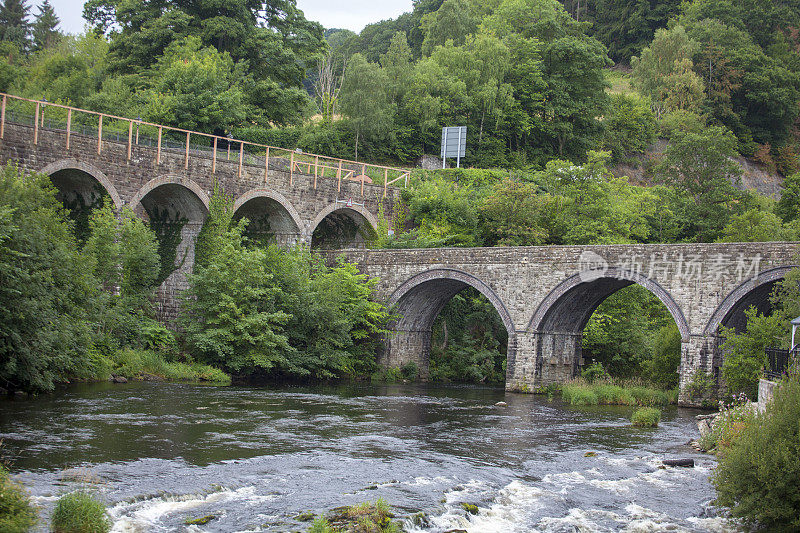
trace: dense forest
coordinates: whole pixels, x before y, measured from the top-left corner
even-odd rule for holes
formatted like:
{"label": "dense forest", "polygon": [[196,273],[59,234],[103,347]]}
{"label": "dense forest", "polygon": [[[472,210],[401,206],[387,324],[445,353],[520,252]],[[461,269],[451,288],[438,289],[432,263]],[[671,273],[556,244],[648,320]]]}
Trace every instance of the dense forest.
{"label": "dense forest", "polygon": [[[31,10],[25,0],[0,2],[0,91],[181,127],[329,155],[410,166],[422,154],[438,153],[441,126],[468,126],[466,169],[418,171],[393,210],[393,238],[381,231],[373,247],[478,246],[796,240],[800,231],[800,4],[775,0],[624,2],[616,0],[414,0],[410,13],[369,25],[358,34],[308,21],[292,0],[210,2],[89,0],[83,8],[88,27],[81,35],[64,35],[48,0]],[[216,286],[211,265],[198,263],[186,312],[203,320],[183,323],[182,347],[198,359],[234,371],[330,377],[370,371],[369,345],[362,342],[384,326],[383,311],[366,305],[354,311],[335,306],[327,292],[342,275],[365,303],[369,284],[344,264],[330,272],[303,251],[281,252],[247,240],[245,227],[228,220],[213,248],[230,277],[242,261],[262,269],[270,284]],[[603,302],[584,331],[586,362],[600,363],[615,376],[642,376],[664,386],[675,386],[679,339],[665,307],[646,290],[630,286]],[[434,328],[431,372],[437,379],[482,382],[503,381],[505,333],[488,301],[467,290],[444,308]],[[781,199],[766,197],[740,187],[742,156],[785,179]],[[74,333],[71,352],[60,347],[61,358],[82,350],[109,358],[124,348],[151,349],[154,341],[115,333],[113,347]],[[226,295],[255,316],[252,323],[212,325],[213,291],[240,291]],[[323,335],[297,314],[312,301],[342,320],[339,331]],[[151,281],[132,289],[137,303],[121,304],[127,316],[150,317]],[[107,315],[95,307],[80,314],[89,331],[108,331]],[[7,248],[19,229],[17,204],[7,201],[10,230],[0,239]],[[98,297],[120,281],[104,281],[98,271],[87,283]],[[93,254],[80,235],[64,254]],[[27,377],[26,388],[49,389],[58,373],[39,381]],[[308,272],[308,280],[290,277],[287,261]],[[637,184],[614,169],[639,168]],[[233,331],[251,340],[251,345],[232,346]],[[8,256],[13,265],[28,248],[21,246]],[[17,366],[3,371],[20,381]],[[256,334],[266,323],[273,335]],[[225,209],[219,206],[216,220],[225,220]],[[326,348],[340,354],[326,361]],[[40,342],[58,340],[52,333]]]}

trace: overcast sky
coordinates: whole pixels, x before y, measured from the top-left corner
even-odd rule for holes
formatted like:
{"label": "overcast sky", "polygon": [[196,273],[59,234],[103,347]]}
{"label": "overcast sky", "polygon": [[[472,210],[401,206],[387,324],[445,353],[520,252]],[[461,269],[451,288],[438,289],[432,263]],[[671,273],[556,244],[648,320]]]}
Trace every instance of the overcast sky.
{"label": "overcast sky", "polygon": [[[308,19],[318,21],[326,28],[345,28],[358,32],[369,23],[389,18],[394,18],[406,11],[411,11],[411,0],[297,0],[297,4],[304,12]],[[51,0],[60,19],[62,30],[68,33],[78,33],[82,31],[85,22],[82,18],[83,0]],[[29,0],[29,5],[38,6],[39,0]],[[37,7],[32,7],[31,14],[39,13]]]}

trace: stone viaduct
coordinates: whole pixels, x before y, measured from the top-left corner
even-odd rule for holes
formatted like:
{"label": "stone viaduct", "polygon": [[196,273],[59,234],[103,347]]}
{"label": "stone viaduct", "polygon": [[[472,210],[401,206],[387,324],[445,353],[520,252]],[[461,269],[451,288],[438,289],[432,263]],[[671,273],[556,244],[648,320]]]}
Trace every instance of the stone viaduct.
{"label": "stone viaduct", "polygon": [[[523,391],[576,376],[582,363],[581,342],[583,330],[596,307],[611,294],[634,283],[642,286],[664,302],[682,335],[680,378],[683,401],[689,401],[685,390],[697,371],[708,372],[718,380],[722,361],[719,332],[721,325],[741,329],[745,323],[744,311],[751,306],[767,312],[771,290],[798,262],[799,243],[775,243],[573,246],[455,249],[365,250],[362,230],[377,230],[380,215],[390,220],[399,189],[369,183],[365,174],[380,174],[385,183],[404,179],[408,171],[304,155],[265,147],[183,130],[169,130],[185,137],[185,144],[162,142],[162,126],[147,125],[159,131],[156,144],[141,142],[133,130],[144,122],[26,100],[30,112],[13,114],[7,104],[23,100],[3,94],[0,115],[0,161],[50,175],[63,201],[93,203],[97,195],[108,195],[117,208],[129,207],[144,218],[158,217],[183,221],[177,255],[183,261],[158,290],[163,320],[172,321],[177,310],[178,295],[193,264],[194,240],[206,216],[214,182],[235,199],[235,215],[263,221],[280,244],[320,244],[316,231],[327,223],[352,222],[360,231],[335,245],[349,247],[340,253],[378,281],[378,296],[389,302],[397,317],[381,358],[382,365],[396,366],[414,361],[426,376],[432,324],[444,305],[458,292],[472,286],[492,302],[508,332],[506,389]],[[93,130],[74,129],[73,113],[94,116]],[[62,122],[43,119],[53,108],[61,112]],[[103,132],[103,119],[117,125],[116,133]],[[191,145],[190,136],[200,137],[200,144]]]}
{"label": "stone viaduct", "polygon": [[680,379],[683,402],[689,402],[685,389],[698,370],[712,374],[718,381],[723,358],[720,352],[720,325],[740,329],[745,325],[744,311],[752,305],[764,312],[770,309],[769,293],[798,261],[799,243],[761,243],[518,247],[504,248],[385,250],[345,250],[340,253],[378,281],[377,294],[391,304],[397,317],[380,362],[391,367],[414,361],[424,376],[427,370],[432,324],[444,305],[456,294],[471,285],[492,302],[508,332],[506,389],[523,391],[574,377],[580,369],[582,331],[598,305],[612,293],[635,283],[650,291],[667,307],[680,332],[682,340]]}
{"label": "stone viaduct", "polygon": [[[390,181],[403,180],[408,171],[310,155],[258,145],[154,125],[134,120],[3,95],[0,121],[0,162],[18,164],[22,169],[49,174],[63,201],[88,203],[107,193],[117,208],[129,207],[144,218],[161,217],[167,220],[182,220],[181,241],[176,253],[180,266],[159,289],[163,319],[172,320],[177,310],[178,292],[185,287],[186,274],[193,264],[194,240],[206,216],[215,182],[235,201],[235,216],[263,221],[280,244],[311,244],[316,230],[327,223],[338,224],[349,221],[358,231],[350,232],[348,246],[363,245],[363,233],[377,230],[380,215],[391,219],[394,202],[399,195],[399,188],[373,184],[367,174]],[[146,125],[158,133],[157,138],[139,138],[138,129]]]}

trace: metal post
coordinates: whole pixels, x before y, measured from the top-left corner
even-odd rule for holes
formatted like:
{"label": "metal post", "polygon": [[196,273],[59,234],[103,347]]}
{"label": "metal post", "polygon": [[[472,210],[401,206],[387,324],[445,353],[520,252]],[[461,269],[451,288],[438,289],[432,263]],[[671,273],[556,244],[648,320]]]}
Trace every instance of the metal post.
{"label": "metal post", "polygon": [[139,142],[139,133],[141,118],[140,116],[137,120],[136,131],[136,138],[135,142],[138,146]]}
{"label": "metal post", "polygon": [[2,108],[0,112],[0,139],[4,138],[4,133],[6,113],[7,97],[6,95],[3,95],[2,102]]}
{"label": "metal post", "polygon": [[128,140],[127,157],[128,162],[131,158],[132,149],[133,131],[133,121],[131,120],[130,119],[129,124]]}
{"label": "metal post", "polygon": [[318,188],[317,187],[318,167],[319,157],[315,155],[314,172],[314,189]]}
{"label": "metal post", "polygon": [[162,126],[159,126],[158,130],[157,147],[157,152],[156,165],[160,165],[161,148],[162,140]]}
{"label": "metal post", "polygon": [[214,136],[213,145],[212,167],[212,174],[215,174],[216,169],[217,149],[218,141],[218,137]]}
{"label": "metal post", "polygon": [[240,153],[239,157],[238,174],[238,178],[241,178],[243,161],[243,152],[244,142],[240,142]]}
{"label": "metal post", "polygon": [[99,117],[98,134],[98,146],[97,151],[99,155],[101,153],[102,143],[102,133],[103,121],[103,117],[102,113]]}
{"label": "metal post", "polygon": [[269,145],[266,149],[265,160],[265,164],[264,183],[266,184],[268,180],[269,159],[270,155],[270,150]]}
{"label": "metal post", "polygon": [[71,126],[72,118],[72,108],[68,108],[67,121],[66,144],[66,150],[68,151],[70,147]]}
{"label": "metal post", "polygon": [[442,169],[446,168],[447,143],[447,137],[448,129],[445,127],[443,130],[443,139],[442,144],[443,142],[442,157]]}
{"label": "metal post", "polygon": [[290,186],[294,185],[293,184],[293,180],[294,162],[294,151],[292,151],[290,157]]}
{"label": "metal post", "polygon": [[337,191],[338,193],[341,189],[341,182],[342,164],[342,160],[339,160],[337,172],[337,180],[338,182],[337,187]]}
{"label": "metal post", "polygon": [[184,166],[187,171],[188,169],[189,158],[190,136],[190,132],[186,132],[186,140],[185,157]]}
{"label": "metal post", "polygon": [[388,180],[388,169],[385,168],[384,173],[384,185],[383,198],[386,198],[388,184],[387,186]]}
{"label": "metal post", "polygon": [[458,136],[457,157],[457,168],[460,168],[460,155],[461,139],[462,129],[463,128],[459,127],[458,132]]}
{"label": "metal post", "polygon": [[38,136],[39,120],[40,108],[40,104],[38,101],[36,104],[35,118],[34,131],[34,145],[38,144]]}
{"label": "metal post", "polygon": [[361,186],[361,195],[363,198],[364,192],[365,177],[366,178],[365,172],[366,166],[362,164]]}

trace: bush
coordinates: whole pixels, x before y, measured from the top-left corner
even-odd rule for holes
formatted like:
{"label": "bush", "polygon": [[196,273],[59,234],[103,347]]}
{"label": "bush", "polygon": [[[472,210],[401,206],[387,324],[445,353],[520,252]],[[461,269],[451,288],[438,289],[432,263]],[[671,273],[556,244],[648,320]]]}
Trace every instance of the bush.
{"label": "bush", "polygon": [[410,362],[403,365],[400,369],[403,379],[410,381],[415,381],[419,376],[419,368],[414,362]]}
{"label": "bush", "polygon": [[608,373],[600,362],[595,362],[585,368],[581,373],[581,377],[583,377],[587,382],[592,383],[595,381],[607,381],[611,379]]}
{"label": "bush", "polygon": [[633,414],[631,419],[633,427],[657,427],[660,420],[661,411],[655,408],[645,407],[646,408],[637,409]]}
{"label": "bush", "polygon": [[729,447],[738,439],[745,427],[752,423],[753,410],[745,394],[740,394],[727,404],[721,401],[719,404],[720,412],[713,422],[711,431],[699,440],[700,447],[705,451],[710,451]]}
{"label": "bush", "polygon": [[729,507],[731,515],[745,520],[748,524],[779,531],[800,530],[800,476],[800,376],[796,369],[783,379],[775,392],[773,400],[767,404],[764,414],[753,414],[752,423],[743,426],[739,435],[728,447],[719,447],[719,463],[712,477],[712,482],[716,488],[718,505]]}
{"label": "bush", "polygon": [[562,386],[562,399],[571,405],[596,405],[600,404],[598,395],[590,386],[577,384],[566,384]]}
{"label": "bush", "polygon": [[24,488],[12,480],[9,472],[0,464],[0,531],[7,533],[23,533],[29,530],[36,522],[36,513]]}
{"label": "bush", "polygon": [[86,491],[77,491],[61,497],[58,501],[52,515],[52,528],[57,533],[105,533],[109,531],[112,525],[106,514],[105,506]]}

